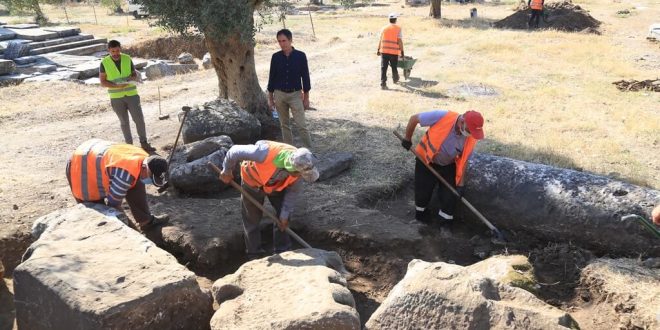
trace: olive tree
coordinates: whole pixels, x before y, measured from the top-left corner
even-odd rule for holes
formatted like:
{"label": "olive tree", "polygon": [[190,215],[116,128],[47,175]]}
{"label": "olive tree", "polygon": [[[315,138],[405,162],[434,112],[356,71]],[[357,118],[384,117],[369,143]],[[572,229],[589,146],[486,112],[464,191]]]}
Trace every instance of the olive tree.
{"label": "olive tree", "polygon": [[254,51],[254,36],[257,29],[254,18],[254,12],[273,5],[273,0],[138,0],[141,4],[145,5],[149,12],[158,19],[157,24],[169,30],[185,35],[198,31],[204,34],[206,46],[210,54],[218,79],[220,98],[231,98],[240,106],[254,114],[266,114],[267,108],[266,96],[259,84],[255,68]]}
{"label": "olive tree", "polygon": [[11,11],[18,10],[23,11],[28,11],[34,13],[35,17],[35,22],[40,25],[47,24],[48,20],[46,16],[41,8],[41,4],[47,3],[50,4],[62,4],[65,0],[0,0],[0,3],[4,4]]}

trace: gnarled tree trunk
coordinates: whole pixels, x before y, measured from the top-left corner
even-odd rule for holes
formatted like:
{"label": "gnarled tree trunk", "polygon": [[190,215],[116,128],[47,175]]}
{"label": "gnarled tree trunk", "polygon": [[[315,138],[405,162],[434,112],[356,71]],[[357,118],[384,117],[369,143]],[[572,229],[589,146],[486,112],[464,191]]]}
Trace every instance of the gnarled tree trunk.
{"label": "gnarled tree trunk", "polygon": [[267,103],[265,94],[259,84],[255,68],[254,51],[254,45],[252,41],[244,41],[237,37],[232,37],[222,40],[206,37],[205,42],[211,56],[215,69],[219,84],[219,98],[231,98],[240,106],[249,112],[257,115],[266,113],[267,107]]}
{"label": "gnarled tree trunk", "polygon": [[430,9],[429,16],[430,16],[437,19],[441,18],[441,4],[442,0],[431,0],[430,3]]}

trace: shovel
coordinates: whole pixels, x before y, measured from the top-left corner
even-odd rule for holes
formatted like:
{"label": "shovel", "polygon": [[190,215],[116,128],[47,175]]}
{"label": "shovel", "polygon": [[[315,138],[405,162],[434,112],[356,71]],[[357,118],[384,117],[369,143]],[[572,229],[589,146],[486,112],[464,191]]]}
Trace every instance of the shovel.
{"label": "shovel", "polygon": [[158,101],[159,115],[158,119],[161,120],[169,119],[169,114],[162,115],[161,108],[161,99],[160,86],[158,86]]}
{"label": "shovel", "polygon": [[[279,226],[280,222],[276,215],[275,215],[268,210],[264,208],[262,204],[260,203],[245,191],[245,190],[233,180],[229,182],[231,186],[237,190],[247,199],[260,209],[274,224]],[[313,248],[299,236],[289,228],[287,227],[285,231],[299,243],[306,248]],[[210,167],[219,175],[221,174],[222,170],[209,161],[208,166]]]}
{"label": "shovel", "polygon": [[635,214],[629,214],[631,215],[622,216],[621,221],[627,221],[633,219],[638,220],[642,226],[649,230],[651,232],[657,237],[655,238],[660,238],[660,230],[652,223],[643,217]]}
{"label": "shovel", "polygon": [[[180,126],[175,140],[173,148],[172,148],[167,160],[168,168],[169,169],[169,167],[171,160],[177,146],[181,131],[188,113],[191,109],[192,108],[188,106],[184,106],[183,105],[182,110],[184,113],[182,117]],[[158,193],[161,193],[168,189],[169,185],[169,177],[167,182],[161,187],[157,189]],[[168,174],[169,176],[169,170],[168,170]]]}
{"label": "shovel", "polygon": [[[410,151],[450,190],[455,196],[460,198],[462,203],[468,207],[492,232],[495,236],[495,240],[493,240],[493,243],[500,244],[504,244],[506,240],[503,234],[491,223],[475,208],[471,204],[468,200],[463,197],[455,190],[453,186],[448,183],[440,174],[422,159],[415,149],[411,148]],[[393,131],[394,134],[399,140],[404,141],[403,137],[396,131]]]}

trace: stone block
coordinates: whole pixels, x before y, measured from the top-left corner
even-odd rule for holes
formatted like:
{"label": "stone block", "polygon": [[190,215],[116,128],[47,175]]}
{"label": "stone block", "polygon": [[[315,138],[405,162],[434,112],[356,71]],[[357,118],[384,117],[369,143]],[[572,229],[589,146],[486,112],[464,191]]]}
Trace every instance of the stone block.
{"label": "stone block", "polygon": [[212,137],[186,145],[172,157],[169,176],[171,184],[179,190],[187,193],[194,194],[218,192],[226,188],[225,184],[218,180],[218,176],[207,164],[211,162],[221,168],[225,156],[227,151],[233,144],[231,140],[228,136],[220,136],[216,137]]}
{"label": "stone block", "polygon": [[183,74],[198,70],[199,66],[196,64],[171,64],[170,67],[173,70],[174,74]]}
{"label": "stone block", "polygon": [[58,38],[58,33],[44,30],[39,28],[9,28],[9,30],[15,33],[17,38],[25,39],[29,40],[38,41],[42,41],[50,39]]}
{"label": "stone block", "polygon": [[0,75],[6,75],[10,74],[14,71],[16,67],[15,63],[11,60],[0,59]]}
{"label": "stone block", "polygon": [[101,61],[100,59],[95,59],[90,61],[79,64],[69,67],[69,70],[79,72],[79,79],[83,80],[86,79],[95,77],[98,78],[99,74],[99,69]]}
{"label": "stone block", "polygon": [[202,60],[202,65],[204,69],[209,69],[213,68],[213,64],[212,62],[210,53],[207,52],[204,56]]}
{"label": "stone block", "polygon": [[43,59],[42,57],[38,56],[24,56],[22,57],[16,58],[13,60],[16,64],[20,65],[24,65],[31,64],[40,60]]}
{"label": "stone block", "polygon": [[524,256],[502,256],[491,258],[466,267],[440,262],[430,263],[415,259],[410,262],[405,277],[391,290],[389,295],[372,315],[365,325],[365,329],[469,329],[574,329],[579,328],[578,324],[569,314],[538,299],[530,292],[520,287],[521,285],[532,286],[536,285],[532,267]]}
{"label": "stone block", "polygon": [[8,29],[4,28],[0,28],[0,40],[5,40],[14,39],[16,35],[16,33]]}
{"label": "stone block", "polygon": [[318,181],[326,180],[331,178],[350,168],[353,160],[353,154],[348,152],[335,152],[333,153],[329,153],[321,156],[319,161],[316,165],[320,175]]}
{"label": "stone block", "polygon": [[30,246],[24,257],[24,261],[14,270],[14,282],[17,324],[20,329],[200,329],[207,328],[212,309],[210,297],[200,289],[194,274],[178,263],[175,258],[120,221],[115,210],[101,205],[87,206],[80,204],[74,207],[56,211],[37,220],[33,226],[33,234],[38,240]]}
{"label": "stone block", "polygon": [[4,26],[4,28],[19,29],[31,29],[38,28],[39,26],[38,24],[26,23],[22,24],[9,24]]}
{"label": "stone block", "polygon": [[261,133],[261,125],[257,118],[240,107],[234,101],[223,99],[217,100],[205,103],[202,107],[190,110],[182,129],[182,135],[184,143],[190,143],[214,136],[226,135],[230,137],[233,142],[237,144],[243,144],[254,143],[259,137]]}
{"label": "stone block", "polygon": [[47,27],[43,28],[44,31],[53,32],[57,33],[58,37],[62,38],[63,37],[68,37],[78,35],[81,31],[79,27],[54,26],[56,27]]}
{"label": "stone block", "polygon": [[213,297],[220,306],[211,320],[211,329],[217,330],[224,329],[360,329],[360,322],[353,297],[348,289],[341,259],[337,253],[314,249],[301,249],[280,254],[243,264],[236,273],[228,275],[215,282],[212,289]]}
{"label": "stone block", "polygon": [[184,52],[179,55],[177,59],[178,63],[183,64],[195,64],[193,55],[189,53]]}

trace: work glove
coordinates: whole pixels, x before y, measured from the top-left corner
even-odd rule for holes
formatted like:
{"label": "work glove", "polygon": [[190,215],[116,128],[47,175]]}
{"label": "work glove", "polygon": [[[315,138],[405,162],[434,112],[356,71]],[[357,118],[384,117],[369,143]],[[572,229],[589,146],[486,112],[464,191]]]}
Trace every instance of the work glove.
{"label": "work glove", "polygon": [[410,150],[411,146],[412,146],[412,142],[410,140],[402,139],[401,144],[404,149],[409,150]]}

